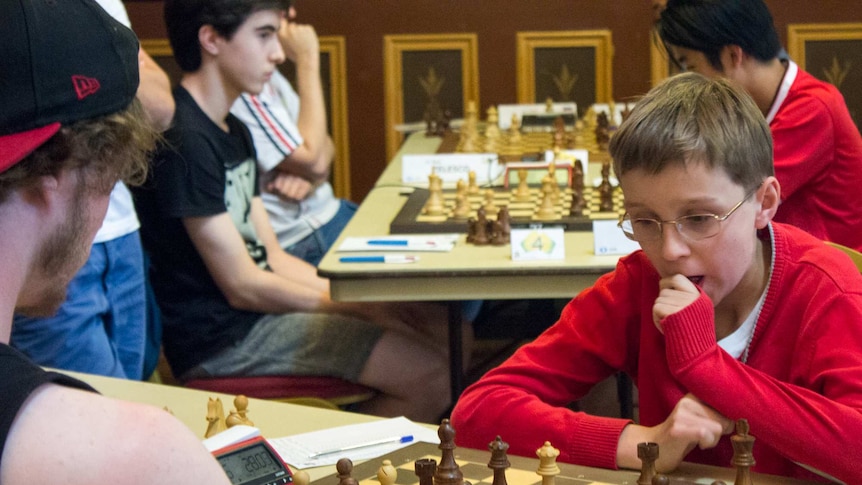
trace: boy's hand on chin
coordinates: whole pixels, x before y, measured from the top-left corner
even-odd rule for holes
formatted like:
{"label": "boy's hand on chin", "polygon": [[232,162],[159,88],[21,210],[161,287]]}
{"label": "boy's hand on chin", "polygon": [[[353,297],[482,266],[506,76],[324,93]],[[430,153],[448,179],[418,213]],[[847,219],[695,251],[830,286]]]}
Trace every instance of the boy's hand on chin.
{"label": "boy's hand on chin", "polygon": [[653,319],[654,323],[660,332],[663,332],[661,322],[664,318],[677,312],[688,306],[699,298],[700,294],[698,287],[686,277],[680,274],[662,278],[659,283],[660,292],[653,306]]}

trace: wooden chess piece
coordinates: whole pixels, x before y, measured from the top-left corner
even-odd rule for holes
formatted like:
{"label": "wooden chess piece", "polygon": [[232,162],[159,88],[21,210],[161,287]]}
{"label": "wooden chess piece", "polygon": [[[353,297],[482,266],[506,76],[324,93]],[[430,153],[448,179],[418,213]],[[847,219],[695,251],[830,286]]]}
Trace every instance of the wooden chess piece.
{"label": "wooden chess piece", "polygon": [[586,202],[583,193],[583,187],[578,188],[573,188],[569,211],[569,215],[572,217],[576,217],[583,216],[584,209],[586,208]]}
{"label": "wooden chess piece", "polygon": [[542,477],[542,485],[554,485],[555,481],[555,476],[559,474],[560,470],[556,463],[556,459],[560,455],[560,451],[552,446],[549,441],[545,441],[542,447],[537,450],[536,453],[540,463],[536,473]]}
{"label": "wooden chess piece", "polygon": [[207,411],[206,420],[208,424],[204,437],[209,438],[227,429],[225,419],[223,406],[220,398],[209,398],[207,406]]}
{"label": "wooden chess piece", "polygon": [[475,171],[468,171],[468,180],[467,193],[471,195],[475,195],[479,193],[480,189],[477,183],[477,177]]}
{"label": "wooden chess piece", "polygon": [[442,179],[432,170],[431,174],[429,174],[429,195],[422,209],[422,214],[434,216],[443,215],[445,212],[445,203],[443,198]]}
{"label": "wooden chess piece", "polygon": [[473,217],[469,217],[467,221],[467,228],[466,243],[474,243],[477,225],[477,220]]}
{"label": "wooden chess piece", "polygon": [[484,202],[483,207],[487,216],[496,216],[500,209],[496,206],[495,199],[495,192],[491,189],[487,189],[484,194]]}
{"label": "wooden chess piece", "polygon": [[656,473],[655,463],[659,456],[659,447],[657,443],[651,442],[644,442],[637,445],[637,454],[642,463],[641,472],[637,482],[638,485],[651,485]]}
{"label": "wooden chess piece", "polygon": [[522,168],[517,171],[518,180],[519,180],[518,186],[514,194],[515,201],[522,202],[527,202],[532,199],[532,195],[530,191],[527,179],[528,179],[528,173],[526,169]]}
{"label": "wooden chess piece", "polygon": [[734,453],[733,452],[732,463],[736,468],[737,472],[734,485],[753,485],[750,469],[756,463],[752,454],[755,438],[749,434],[749,425],[746,419],[739,419],[736,423],[736,433],[730,437]]}
{"label": "wooden chess piece", "polygon": [[510,242],[511,226],[511,218],[509,213],[508,206],[501,206],[499,214],[498,212],[497,221],[500,226],[501,237],[504,239],[503,245]]}
{"label": "wooden chess piece", "polygon": [[583,190],[585,185],[584,178],[584,167],[582,161],[579,159],[575,159],[573,163],[572,184],[572,188],[579,188]]}
{"label": "wooden chess piece", "polygon": [[391,460],[386,459],[382,461],[382,465],[380,467],[377,472],[377,478],[381,485],[395,485],[397,478],[397,470],[392,464]]}
{"label": "wooden chess piece", "polygon": [[443,419],[438,429],[438,436],[440,439],[441,460],[433,476],[433,481],[434,485],[464,485],[463,475],[459,466],[455,460],[454,451],[456,447],[454,441],[455,431],[448,419]]}
{"label": "wooden chess piece", "polygon": [[558,218],[556,210],[556,206],[553,199],[553,189],[548,181],[549,180],[546,176],[541,188],[542,194],[541,204],[534,217],[536,220],[553,220]]}
{"label": "wooden chess piece", "polygon": [[244,424],[240,416],[236,410],[231,410],[229,414],[225,420],[226,427],[231,428],[237,425]]}
{"label": "wooden chess piece", "polygon": [[477,218],[475,224],[475,229],[473,233],[473,238],[472,242],[476,245],[485,245],[489,243],[488,234],[488,227],[486,214],[484,208],[480,206],[477,210]]}
{"label": "wooden chess piece", "polygon": [[670,480],[668,476],[663,474],[656,474],[652,479],[650,483],[650,485],[668,485],[670,484]]}
{"label": "wooden chess piece", "polygon": [[491,245],[499,246],[504,245],[508,242],[503,235],[503,231],[502,226],[498,220],[490,221],[489,240]]}
{"label": "wooden chess piece", "polygon": [[249,426],[254,426],[254,423],[247,417],[248,411],[248,407],[249,401],[246,395],[239,394],[234,399],[234,405],[237,413],[242,421],[241,425],[242,424]]}
{"label": "wooden chess piece", "polygon": [[353,463],[349,458],[340,458],[336,464],[336,468],[338,475],[339,481],[338,485],[358,485],[358,481],[352,477]]}
{"label": "wooden chess piece", "polygon": [[599,210],[602,212],[613,212],[614,208],[613,199],[613,187],[610,182],[610,162],[604,162],[602,166],[602,180],[598,188],[599,194]]}
{"label": "wooden chess piece", "polygon": [[496,107],[492,105],[487,111],[485,133],[486,139],[498,140],[501,135],[499,128],[498,112]]}
{"label": "wooden chess piece", "polygon": [[428,458],[422,458],[424,459],[419,459],[414,462],[414,469],[415,473],[419,478],[419,485],[433,485],[433,477],[435,473],[437,463],[434,459]]}
{"label": "wooden chess piece", "polygon": [[491,458],[487,466],[493,470],[493,480],[492,485],[507,485],[506,475],[506,471],[511,465],[507,457],[507,451],[509,447],[508,443],[503,441],[499,435],[495,440],[489,443],[488,447],[491,452]]}
{"label": "wooden chess piece", "polygon": [[292,472],[292,483],[295,485],[310,485],[310,477],[307,471],[303,470],[296,470]]}

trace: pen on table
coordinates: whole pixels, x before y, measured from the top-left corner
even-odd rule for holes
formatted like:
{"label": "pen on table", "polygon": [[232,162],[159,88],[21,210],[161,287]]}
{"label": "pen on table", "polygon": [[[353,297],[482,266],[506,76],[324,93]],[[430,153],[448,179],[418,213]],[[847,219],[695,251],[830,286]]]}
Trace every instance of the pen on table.
{"label": "pen on table", "polygon": [[412,263],[419,260],[419,256],[409,255],[373,255],[371,256],[345,256],[340,258],[338,262],[345,263]]}
{"label": "pen on table", "polygon": [[405,435],[405,436],[385,438],[383,439],[347,446],[313,453],[309,455],[309,458],[315,458],[326,455],[354,450],[369,447],[387,444],[402,443],[408,443],[413,441],[414,437],[411,435]]}
{"label": "pen on table", "polygon": [[[367,241],[367,244],[371,246],[410,246],[410,240],[381,239],[372,239]],[[425,240],[427,241],[414,241],[414,245],[417,246],[425,245],[426,246],[437,246],[437,241]]]}

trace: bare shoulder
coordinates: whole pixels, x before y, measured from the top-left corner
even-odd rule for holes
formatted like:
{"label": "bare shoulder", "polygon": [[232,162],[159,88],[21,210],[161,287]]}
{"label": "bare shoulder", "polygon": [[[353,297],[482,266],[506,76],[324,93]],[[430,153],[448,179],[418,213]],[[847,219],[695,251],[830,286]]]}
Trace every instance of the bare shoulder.
{"label": "bare shoulder", "polygon": [[192,483],[192,478],[209,483],[229,483],[220,466],[203,446],[200,439],[169,413],[155,407],[108,398],[100,395],[48,383],[37,389],[26,402],[13,423],[2,457],[0,469],[0,484],[35,483],[45,478],[45,472],[67,484],[115,483],[141,484]]}

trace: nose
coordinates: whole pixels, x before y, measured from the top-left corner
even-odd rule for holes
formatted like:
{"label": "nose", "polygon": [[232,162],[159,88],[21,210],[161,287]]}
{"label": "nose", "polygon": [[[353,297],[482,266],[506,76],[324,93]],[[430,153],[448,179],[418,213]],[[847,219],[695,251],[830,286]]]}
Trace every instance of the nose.
{"label": "nose", "polygon": [[676,224],[664,224],[661,237],[662,249],[662,256],[669,261],[673,261],[688,255],[690,251],[688,243],[679,232]]}
{"label": "nose", "polygon": [[286,59],[286,57],[283,49],[281,43],[277,37],[275,43],[274,41],[275,47],[270,57],[273,63],[277,65],[283,63]]}
{"label": "nose", "polygon": [[287,18],[291,20],[296,18],[296,10],[294,6],[290,6],[287,13]]}

